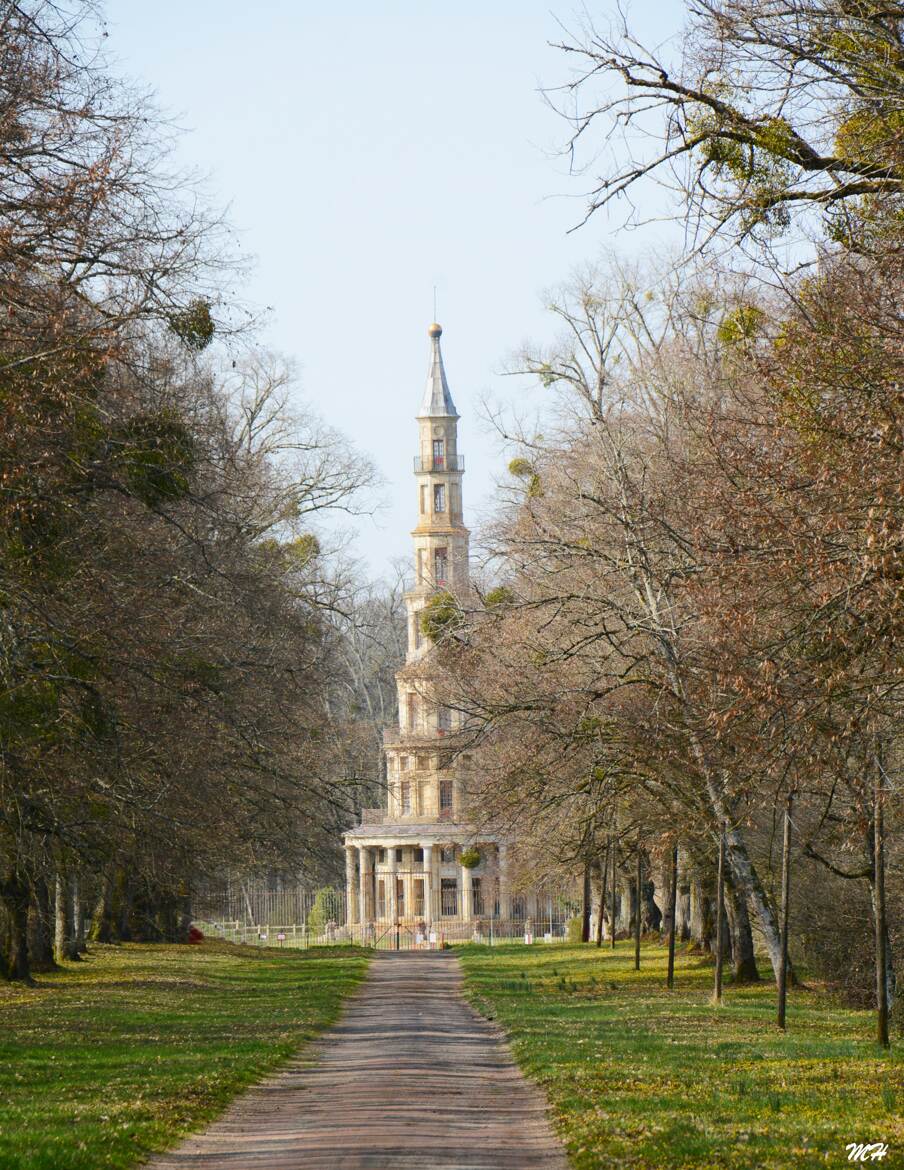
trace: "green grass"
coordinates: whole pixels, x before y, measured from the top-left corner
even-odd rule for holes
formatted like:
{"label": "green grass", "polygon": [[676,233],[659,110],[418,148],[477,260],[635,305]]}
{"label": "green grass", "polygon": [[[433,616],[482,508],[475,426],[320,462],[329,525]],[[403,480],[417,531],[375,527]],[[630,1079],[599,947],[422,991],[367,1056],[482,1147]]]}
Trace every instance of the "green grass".
{"label": "green grass", "polygon": [[644,947],[641,973],[633,971],[633,944],[620,943],[615,952],[581,945],[461,947],[467,993],[476,1007],[502,1026],[524,1071],[547,1091],[555,1122],[576,1168],[599,1168],[778,1170],[849,1165],[845,1145],[852,1141],[889,1143],[882,1170],[904,1166],[904,1065],[899,1051],[883,1054],[874,1042],[874,1014],[845,1008],[818,990],[790,992],[787,1034],[781,1035],[774,1026],[775,986],[727,988],[723,1007],[711,1005],[712,967],[697,957],[679,956],[675,991],[665,989],[665,951],[657,946]]}
{"label": "green grass", "polygon": [[336,1018],[342,999],[362,978],[368,953],[356,948],[319,948],[308,951],[248,948],[212,942],[197,946],[136,945],[94,947],[86,960],[40,978],[38,987],[0,986],[0,1166],[5,1170],[95,1170],[102,1167],[128,1168],[218,1114],[237,1092],[262,1077]]}

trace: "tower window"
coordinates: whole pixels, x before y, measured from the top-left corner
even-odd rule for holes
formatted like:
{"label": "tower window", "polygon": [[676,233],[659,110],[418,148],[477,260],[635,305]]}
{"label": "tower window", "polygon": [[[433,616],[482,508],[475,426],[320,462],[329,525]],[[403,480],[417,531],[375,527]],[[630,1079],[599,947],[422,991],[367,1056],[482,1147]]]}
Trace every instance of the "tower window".
{"label": "tower window", "polygon": [[445,463],[444,439],[433,439],[433,466],[435,470],[443,470]]}
{"label": "tower window", "polygon": [[411,786],[409,781],[403,781],[400,785],[400,809],[403,816],[411,813]]}
{"label": "tower window", "polygon": [[448,707],[440,706],[437,710],[437,727],[441,730],[450,730],[452,725],[451,720],[451,711]]}
{"label": "tower window", "polygon": [[434,513],[441,513],[445,511],[445,484],[435,484],[433,488],[433,495]]}
{"label": "tower window", "polygon": [[406,700],[407,706],[407,724],[409,730],[414,730],[417,725],[417,694],[409,693]]}
{"label": "tower window", "polygon": [[448,819],[451,817],[453,805],[453,784],[451,780],[441,780],[439,787],[439,807],[441,819]]}
{"label": "tower window", "polygon": [[434,555],[434,580],[437,585],[444,585],[447,580],[447,550],[445,547],[435,548]]}

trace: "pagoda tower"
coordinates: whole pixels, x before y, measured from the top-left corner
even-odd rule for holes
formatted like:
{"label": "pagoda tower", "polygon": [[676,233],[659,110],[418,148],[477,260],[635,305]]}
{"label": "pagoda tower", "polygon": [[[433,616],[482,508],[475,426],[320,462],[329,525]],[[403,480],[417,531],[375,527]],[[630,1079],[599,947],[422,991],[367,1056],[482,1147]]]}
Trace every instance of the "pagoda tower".
{"label": "pagoda tower", "polygon": [[491,838],[475,841],[475,829],[464,820],[463,807],[470,757],[456,750],[459,714],[443,704],[435,686],[434,649],[420,627],[424,605],[440,590],[465,597],[469,580],[469,533],[463,522],[462,487],[465,460],[458,448],[458,414],[449,389],[441,351],[442,327],[435,323],[429,327],[430,353],[427,382],[418,413],[418,453],[414,459],[417,524],[412,533],[414,548],[414,585],[405,595],[408,633],[406,661],[397,674],[399,724],[384,731],[387,785],[386,808],[363,810],[360,824],[344,834],[346,855],[347,925],[381,931],[397,926],[426,937],[438,931],[452,938],[470,937],[483,919],[509,918],[505,844]]}

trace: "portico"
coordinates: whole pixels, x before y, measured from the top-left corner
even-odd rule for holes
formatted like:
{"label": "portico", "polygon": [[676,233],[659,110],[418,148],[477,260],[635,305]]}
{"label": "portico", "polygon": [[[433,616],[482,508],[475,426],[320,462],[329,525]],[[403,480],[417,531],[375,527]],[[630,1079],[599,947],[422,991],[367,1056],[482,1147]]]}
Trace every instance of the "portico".
{"label": "portico", "polygon": [[510,909],[505,893],[506,883],[500,868],[500,855],[495,843],[482,842],[476,847],[480,858],[475,866],[461,864],[461,844],[449,838],[448,826],[442,825],[442,835],[432,836],[420,831],[415,838],[405,838],[399,833],[363,836],[353,844],[346,844],[346,879],[350,925],[387,923],[422,924],[428,929],[435,923],[475,923],[485,918],[509,917]]}

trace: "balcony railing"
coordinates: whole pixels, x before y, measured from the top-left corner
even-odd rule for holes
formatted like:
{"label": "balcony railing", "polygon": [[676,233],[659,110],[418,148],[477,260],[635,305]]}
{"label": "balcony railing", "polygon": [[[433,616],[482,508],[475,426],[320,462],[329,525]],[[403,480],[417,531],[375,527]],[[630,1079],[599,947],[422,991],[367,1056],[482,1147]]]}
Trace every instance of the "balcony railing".
{"label": "balcony railing", "polygon": [[433,727],[413,729],[393,727],[383,729],[383,740],[386,745],[406,741],[434,741],[438,739],[455,737],[458,731],[464,729],[441,728]]}
{"label": "balcony railing", "polygon": [[444,456],[433,456],[425,459],[419,456],[414,458],[414,472],[442,472],[446,471],[463,472],[465,468],[464,455],[446,455]]}

